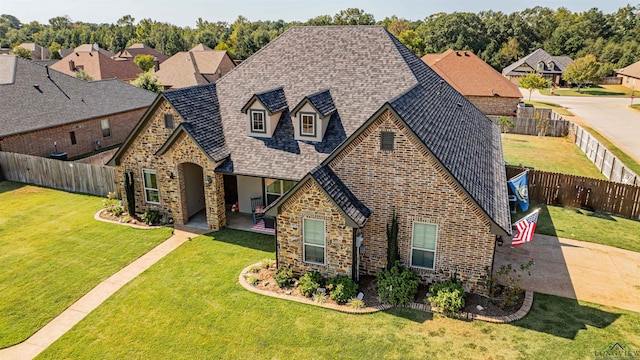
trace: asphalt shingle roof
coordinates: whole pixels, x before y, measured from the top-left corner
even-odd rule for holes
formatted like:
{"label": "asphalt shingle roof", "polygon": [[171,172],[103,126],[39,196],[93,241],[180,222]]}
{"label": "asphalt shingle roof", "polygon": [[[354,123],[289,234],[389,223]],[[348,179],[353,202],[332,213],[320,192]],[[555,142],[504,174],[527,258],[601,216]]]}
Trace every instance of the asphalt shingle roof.
{"label": "asphalt shingle roof", "polygon": [[371,210],[358,199],[339,178],[328,166],[319,166],[311,171],[311,175],[316,181],[320,187],[324,189],[327,193],[342,210],[349,217],[357,224],[361,227],[363,227],[371,213]]}
{"label": "asphalt shingle roof", "polygon": [[276,89],[256,94],[255,93],[255,97],[266,107],[270,114],[273,114],[282,111],[288,107],[288,106],[284,91],[282,87]]}
{"label": "asphalt shingle roof", "polygon": [[546,64],[553,62],[555,65],[553,69],[548,69],[545,64],[545,70],[541,71],[543,73],[563,73],[568,65],[572,63],[572,59],[566,56],[552,56],[542,49],[537,49],[537,50],[506,67],[502,70],[503,75],[523,75],[523,72],[515,70],[520,66],[527,65],[536,71],[538,71],[538,63],[542,61]]}
{"label": "asphalt shingle roof", "polygon": [[616,73],[640,79],[640,61],[637,62],[632,64],[626,67],[616,71]]}
{"label": "asphalt shingle roof", "polygon": [[[14,66],[14,81],[0,86],[0,136],[4,136],[42,129],[121,112],[148,107],[153,101],[156,94],[133,86],[115,79],[89,82],[49,69],[49,78],[45,67],[24,59],[9,55],[1,55],[0,74],[6,72],[6,66]],[[11,58],[15,59],[12,65]]]}
{"label": "asphalt shingle roof", "polygon": [[185,129],[212,159],[216,161],[220,161],[226,158],[229,154],[228,150],[225,145],[225,139],[221,119],[215,84],[206,84],[208,85],[197,86],[165,91],[163,95],[182,117],[184,121],[182,125]]}

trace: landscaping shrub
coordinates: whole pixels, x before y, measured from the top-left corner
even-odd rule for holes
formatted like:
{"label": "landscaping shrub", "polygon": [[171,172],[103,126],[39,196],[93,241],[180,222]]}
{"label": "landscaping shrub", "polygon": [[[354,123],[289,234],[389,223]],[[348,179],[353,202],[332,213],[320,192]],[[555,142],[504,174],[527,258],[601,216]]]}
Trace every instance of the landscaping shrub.
{"label": "landscaping shrub", "polygon": [[432,296],[427,299],[430,305],[438,308],[445,313],[454,314],[456,313],[465,306],[465,299],[464,301],[465,292],[462,283],[458,281],[455,276],[445,281],[430,286],[429,290]]}
{"label": "landscaping shrub", "polygon": [[356,296],[358,287],[358,284],[354,282],[351,278],[344,276],[338,275],[329,280],[327,287],[329,294],[330,298],[334,300],[339,303],[345,303]]}
{"label": "landscaping shrub", "polygon": [[399,261],[396,261],[393,267],[389,270],[383,270],[378,273],[376,278],[377,282],[378,295],[381,302],[387,302],[394,306],[401,305],[407,305],[412,302],[418,290],[418,277],[416,273],[409,269],[403,269]]}
{"label": "landscaping shrub", "polygon": [[248,270],[249,273],[258,273],[260,271],[261,267],[256,265],[252,265]]}
{"label": "landscaping shrub", "polygon": [[245,278],[247,282],[248,283],[252,286],[254,286],[258,283],[259,279],[257,275],[251,275]]}
{"label": "landscaping shrub", "polygon": [[266,259],[261,260],[261,266],[264,268],[269,269],[276,266],[276,260],[274,259],[264,258]]}
{"label": "landscaping shrub", "polygon": [[355,309],[362,309],[366,306],[364,301],[356,298],[353,298],[348,301],[348,306]]}
{"label": "landscaping shrub", "polygon": [[114,206],[113,205],[110,209],[111,214],[112,214],[117,217],[121,216],[124,212],[124,208],[122,206],[118,205]]}
{"label": "landscaping shrub", "polygon": [[326,301],[326,293],[322,292],[317,292],[313,294],[313,301],[319,303],[325,303]]}
{"label": "landscaping shrub", "polygon": [[275,273],[273,277],[277,284],[280,288],[291,286],[293,284],[294,280],[293,270],[290,268],[279,268]]}
{"label": "landscaping shrub", "polygon": [[157,210],[151,209],[147,209],[141,216],[141,220],[145,223],[149,225],[157,224],[160,222],[161,216],[160,212]]}
{"label": "landscaping shrub", "polygon": [[312,296],[316,291],[319,287],[323,285],[325,280],[319,272],[313,271],[314,272],[309,272],[305,274],[299,278],[298,288],[302,294],[308,297]]}

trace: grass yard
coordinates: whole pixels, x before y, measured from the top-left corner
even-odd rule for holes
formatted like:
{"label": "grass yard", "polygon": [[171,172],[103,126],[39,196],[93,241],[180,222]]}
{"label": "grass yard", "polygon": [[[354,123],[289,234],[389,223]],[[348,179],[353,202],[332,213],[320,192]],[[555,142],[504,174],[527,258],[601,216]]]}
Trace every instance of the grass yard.
{"label": "grass yard", "polygon": [[604,175],[599,172],[595,166],[577,146],[568,138],[546,137],[512,134],[502,134],[502,142],[505,161],[512,165],[517,165],[521,164],[539,170],[569,174],[601,179],[605,179]]}
{"label": "grass yard", "polygon": [[155,230],[138,230],[123,226],[99,222],[93,219],[93,214],[102,207],[102,199],[94,196],[81,195],[5,181],[0,184],[0,349],[23,341],[63,311],[74,302],[98,284],[170,236],[171,229],[166,228]]}
{"label": "grass yard", "polygon": [[[633,251],[640,252],[640,221],[625,218],[613,215],[579,209],[533,204],[529,210],[540,207],[541,211],[536,229],[536,233],[596,243]],[[522,217],[522,212],[512,216],[513,222]]]}
{"label": "grass yard", "polygon": [[565,108],[558,104],[550,102],[538,101],[525,101],[525,103],[530,104],[537,108],[550,108],[554,111],[560,115],[565,116],[569,116],[573,117],[575,115],[574,114]]}
{"label": "grass yard", "polygon": [[[640,111],[640,104],[633,104],[635,105],[630,105],[630,109],[631,108],[635,110]],[[639,95],[640,97],[640,93],[639,91]]]}
{"label": "grass yard", "polygon": [[[573,88],[561,89],[556,89],[553,93],[557,96],[600,96],[623,97],[629,97],[631,94],[631,89],[622,85],[594,85],[587,88],[581,88],[579,93],[577,87]],[[540,93],[544,95],[550,95],[550,89],[547,88],[540,90]]]}
{"label": "grass yard", "polygon": [[330,310],[268,297],[248,292],[237,283],[238,275],[243,268],[266,257],[274,257],[274,237],[232,230],[223,230],[207,236],[200,236],[184,244],[124,287],[39,356],[39,359],[123,359],[134,358],[157,359],[383,359],[472,359],[481,358],[506,359],[593,358],[593,352],[613,341],[624,341],[635,349],[640,348],[640,314],[553,296],[536,294],[532,311],[526,318],[512,324],[502,325],[456,320],[408,309],[396,309],[369,315],[350,315]]}

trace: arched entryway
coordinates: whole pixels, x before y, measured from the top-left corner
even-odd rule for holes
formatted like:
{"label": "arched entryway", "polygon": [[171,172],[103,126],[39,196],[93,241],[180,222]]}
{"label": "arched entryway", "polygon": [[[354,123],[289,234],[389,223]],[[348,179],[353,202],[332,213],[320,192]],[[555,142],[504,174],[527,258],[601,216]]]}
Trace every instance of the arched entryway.
{"label": "arched entryway", "polygon": [[184,163],[180,165],[182,171],[178,171],[182,176],[181,180],[184,190],[182,200],[183,218],[184,224],[194,227],[200,227],[207,228],[206,203],[204,191],[204,185],[203,168],[197,164],[191,163]]}

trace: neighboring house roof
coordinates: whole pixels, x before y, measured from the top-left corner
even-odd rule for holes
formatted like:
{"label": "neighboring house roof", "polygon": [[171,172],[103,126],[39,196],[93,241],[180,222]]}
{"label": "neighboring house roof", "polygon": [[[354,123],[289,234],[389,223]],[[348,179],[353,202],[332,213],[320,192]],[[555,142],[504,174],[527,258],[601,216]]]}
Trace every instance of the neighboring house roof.
{"label": "neighboring house roof", "polygon": [[87,82],[50,69],[47,77],[47,68],[30,61],[10,55],[1,55],[0,60],[0,99],[0,137],[51,127],[121,112],[148,107],[153,101],[155,94],[117,80],[108,80]]}
{"label": "neighboring house roof", "polygon": [[161,53],[155,49],[142,43],[135,43],[128,47],[122,51],[118,52],[114,57],[116,58],[120,57],[125,58],[135,58],[135,56],[140,54],[147,55],[151,55],[158,59],[159,62],[162,63],[170,57]]}
{"label": "neighboring house roof", "polygon": [[517,86],[503,76],[480,58],[470,51],[455,51],[450,49],[441,54],[428,54],[422,57],[422,60],[430,66],[435,71],[464,96],[480,96],[491,97],[496,96],[512,98],[522,98],[521,93]]}
{"label": "neighboring house roof", "polygon": [[34,43],[22,43],[17,47],[21,47],[31,51],[32,53],[32,60],[46,60],[50,59],[50,51],[46,48]]}
{"label": "neighboring house roof", "polygon": [[[506,76],[521,76],[531,71],[535,71],[539,73],[563,73],[568,65],[574,61],[570,57],[564,56],[552,56],[542,49],[537,49],[537,50],[515,62],[503,69],[502,74]],[[527,66],[532,69],[525,72],[516,70],[517,68],[522,66]],[[542,61],[545,65],[544,70],[539,70],[538,65]],[[551,69],[547,66],[551,63],[555,64]]]}
{"label": "neighboring house roof", "polygon": [[626,67],[616,71],[617,74],[623,75],[635,78],[640,79],[640,61],[637,62],[632,64]]}
{"label": "neighboring house roof", "polygon": [[179,52],[166,60],[160,65],[160,69],[155,72],[161,84],[175,88],[179,88],[203,84],[211,83],[223,75],[220,66],[226,56],[230,62],[233,62],[226,51],[218,50],[213,50],[201,44],[188,51],[184,52]]}
{"label": "neighboring house roof", "polygon": [[143,71],[131,60],[115,60],[100,50],[93,50],[91,51],[75,51],[60,60],[51,66],[51,68],[69,75],[75,76],[75,70],[82,69],[95,80],[99,80],[115,78],[124,81],[129,81],[134,79]]}
{"label": "neighboring house roof", "polygon": [[114,57],[115,53],[99,47],[100,46],[96,43],[92,44],[83,44],[73,49],[73,51],[78,52],[88,52],[97,51],[104,55],[110,57]]}
{"label": "neighboring house roof", "polygon": [[[510,234],[510,220],[507,197],[506,180],[499,128],[420,59],[381,26],[328,26],[324,27],[292,27],[219,80],[215,85],[217,102],[211,102],[210,111],[218,111],[224,136],[224,146],[217,141],[210,147],[230,155],[216,171],[251,176],[299,181],[338,152],[385,109],[393,110],[450,175],[498,228]],[[240,111],[254,95],[282,87],[287,104],[294,105],[328,89],[336,111],[332,113],[322,142],[296,141],[290,110],[282,112],[277,126],[271,138],[252,137],[247,134],[247,115]],[[120,149],[112,161],[117,164],[127,146]],[[199,144],[204,148],[212,144]]]}

